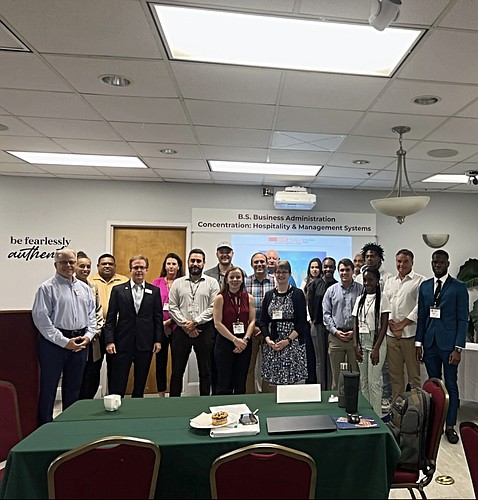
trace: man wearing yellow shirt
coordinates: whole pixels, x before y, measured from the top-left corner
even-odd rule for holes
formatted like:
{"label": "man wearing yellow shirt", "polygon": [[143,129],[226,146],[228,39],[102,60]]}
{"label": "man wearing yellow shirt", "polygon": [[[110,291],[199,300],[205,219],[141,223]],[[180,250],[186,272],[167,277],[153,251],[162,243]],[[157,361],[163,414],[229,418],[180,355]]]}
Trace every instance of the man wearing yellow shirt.
{"label": "man wearing yellow shirt", "polygon": [[[92,276],[88,277],[88,281],[97,285],[100,302],[102,306],[103,316],[106,321],[109,301],[111,294],[112,288],[117,285],[125,282],[129,280],[129,278],[123,275],[116,273],[116,264],[114,256],[108,253],[104,253],[98,258],[97,267],[98,272]],[[110,361],[110,356],[107,354],[106,359],[107,364],[108,392],[109,392],[111,366]],[[100,335],[102,358],[106,351],[104,340],[104,335]],[[99,385],[100,377],[100,370],[102,363],[98,363],[98,372],[96,376],[98,386]]]}

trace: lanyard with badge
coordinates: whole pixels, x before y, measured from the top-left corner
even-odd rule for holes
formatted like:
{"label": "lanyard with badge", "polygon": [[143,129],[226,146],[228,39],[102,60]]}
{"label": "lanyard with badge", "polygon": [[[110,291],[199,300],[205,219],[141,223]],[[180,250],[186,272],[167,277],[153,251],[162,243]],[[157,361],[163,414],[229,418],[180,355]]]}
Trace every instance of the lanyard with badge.
{"label": "lanyard with badge", "polygon": [[366,334],[371,332],[371,330],[367,321],[367,317],[371,308],[375,303],[375,295],[372,300],[369,304],[367,309],[367,303],[365,302],[362,309],[362,314],[360,319],[359,320],[359,333],[362,334]]}
{"label": "lanyard with badge", "polygon": [[199,279],[196,283],[195,281],[195,285],[194,289],[190,280],[189,282],[191,294],[191,298],[187,308],[187,311],[193,319],[199,314],[199,308],[198,304],[195,303],[195,297],[196,295],[201,282]]}
{"label": "lanyard with badge", "polygon": [[434,302],[432,306],[430,306],[430,318],[435,319],[440,319],[441,315],[439,304],[441,296],[442,288],[442,284],[441,280],[437,280],[437,283],[434,295]]}
{"label": "lanyard with badge", "polygon": [[[286,296],[289,290],[289,287],[287,291],[287,292],[281,296],[281,295],[277,290],[277,296],[276,294],[277,300],[274,305],[274,306],[283,308],[284,306]],[[272,320],[282,320],[283,318],[283,313],[282,309],[274,309],[272,312]]]}
{"label": "lanyard with badge", "polygon": [[229,298],[231,302],[233,308],[236,315],[236,320],[233,324],[233,335],[240,335],[245,333],[244,323],[240,321],[239,317],[241,309],[241,296],[233,295],[228,291]]}

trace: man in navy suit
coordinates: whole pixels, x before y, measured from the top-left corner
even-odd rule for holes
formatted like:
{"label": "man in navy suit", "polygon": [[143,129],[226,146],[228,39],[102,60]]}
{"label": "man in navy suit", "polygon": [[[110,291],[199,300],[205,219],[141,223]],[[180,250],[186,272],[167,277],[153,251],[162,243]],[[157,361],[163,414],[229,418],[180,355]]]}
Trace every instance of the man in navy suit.
{"label": "man in navy suit", "polygon": [[112,355],[111,379],[111,392],[124,396],[126,389],[131,364],[134,363],[134,383],[132,397],[140,399],[143,395],[153,354],[159,352],[164,337],[162,303],[159,289],[144,280],[150,263],[146,257],[140,255],[131,258],[129,262],[131,279],[125,283],[114,286],[111,293],[106,320],[105,335],[106,351]]}
{"label": "man in navy suit", "polygon": [[449,394],[450,403],[446,420],[446,428],[445,433],[449,442],[455,445],[458,441],[458,436],[454,428],[456,423],[459,398],[457,379],[458,365],[461,359],[461,352],[465,345],[466,334],[468,325],[468,293],[465,284],[448,274],[449,254],[443,250],[437,250],[432,255],[432,269],[435,277],[425,281],[420,285],[418,303],[418,316],[415,342],[417,359],[420,363],[425,362],[428,376],[441,379],[443,368],[444,382]]}

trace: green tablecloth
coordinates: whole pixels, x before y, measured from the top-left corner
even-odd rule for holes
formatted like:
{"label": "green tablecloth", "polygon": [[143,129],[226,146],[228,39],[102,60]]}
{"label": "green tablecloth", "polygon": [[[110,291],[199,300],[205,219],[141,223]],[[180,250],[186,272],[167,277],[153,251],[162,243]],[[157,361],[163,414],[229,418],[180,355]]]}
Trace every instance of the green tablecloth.
{"label": "green tablecloth", "polygon": [[[51,461],[63,452],[100,437],[111,435],[127,435],[150,439],[160,446],[162,456],[156,498],[210,498],[209,471],[214,459],[222,454],[245,445],[261,442],[279,443],[309,453],[317,463],[317,485],[316,498],[387,498],[400,450],[385,425],[377,429],[336,431],[332,433],[315,433],[280,435],[267,435],[266,418],[272,416],[319,414],[344,415],[344,410],[327,401],[328,393],[323,393],[324,402],[275,404],[275,395],[269,394],[234,396],[126,399],[118,412],[105,412],[101,400],[79,401],[63,413],[53,422],[42,426],[14,447],[9,456],[5,475],[0,487],[0,498],[47,498],[47,483],[46,472]],[[206,430],[191,429],[189,420],[211,406],[244,403],[252,410],[259,408],[261,431],[257,436],[237,436],[233,438],[211,438]],[[359,402],[360,413],[375,416],[368,403],[362,397]]]}

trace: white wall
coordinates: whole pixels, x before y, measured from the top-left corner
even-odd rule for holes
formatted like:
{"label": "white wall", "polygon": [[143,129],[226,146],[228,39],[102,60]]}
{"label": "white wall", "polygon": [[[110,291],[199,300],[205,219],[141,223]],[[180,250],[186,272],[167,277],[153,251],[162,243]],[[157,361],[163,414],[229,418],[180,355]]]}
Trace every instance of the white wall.
{"label": "white wall", "polygon": [[[11,238],[43,237],[71,239],[71,248],[85,250],[94,262],[99,254],[108,251],[107,221],[191,224],[191,208],[244,208],[262,210],[272,210],[273,198],[262,197],[260,187],[192,184],[169,184],[163,183],[54,179],[3,176],[0,181],[0,270],[2,278],[0,289],[0,310],[30,309],[37,286],[54,273],[52,259],[35,259],[31,260],[8,258],[8,254],[26,246],[11,243]],[[432,194],[429,206],[423,211],[406,219],[403,225],[396,224],[395,219],[377,214],[377,240],[385,249],[385,268],[394,273],[394,255],[398,249],[406,247],[415,253],[415,270],[430,277],[430,259],[432,251],[422,240],[422,233],[450,233],[450,240],[444,248],[450,255],[450,272],[455,275],[462,264],[470,257],[478,258],[478,224],[477,220],[478,188],[476,194]],[[377,192],[341,190],[314,190],[318,199],[316,210],[323,212],[374,213],[368,201],[385,194]],[[208,268],[215,263],[215,244],[224,238],[224,233],[216,233],[205,248]],[[54,245],[43,248],[53,251]]]}

